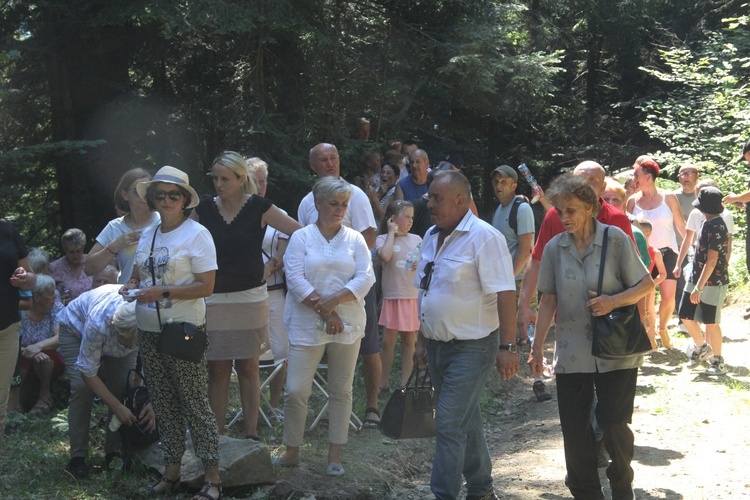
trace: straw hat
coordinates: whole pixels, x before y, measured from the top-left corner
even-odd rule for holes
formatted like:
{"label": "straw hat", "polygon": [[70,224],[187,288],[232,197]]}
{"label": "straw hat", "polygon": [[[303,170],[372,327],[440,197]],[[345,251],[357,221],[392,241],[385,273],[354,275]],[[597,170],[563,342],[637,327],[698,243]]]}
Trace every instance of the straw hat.
{"label": "straw hat", "polygon": [[199,203],[199,197],[197,193],[189,184],[189,178],[187,174],[176,168],[169,166],[163,166],[151,180],[137,184],[136,189],[141,198],[146,200],[146,195],[148,188],[151,184],[160,182],[174,184],[183,188],[189,192],[191,196],[190,202],[185,208],[187,209],[196,207]]}

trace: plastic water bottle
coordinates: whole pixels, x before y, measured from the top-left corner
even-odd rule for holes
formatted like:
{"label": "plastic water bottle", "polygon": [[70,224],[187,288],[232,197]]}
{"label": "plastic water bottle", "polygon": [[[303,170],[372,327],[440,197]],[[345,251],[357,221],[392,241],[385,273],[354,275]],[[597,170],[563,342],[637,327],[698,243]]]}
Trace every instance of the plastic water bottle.
{"label": "plastic water bottle", "polygon": [[406,259],[404,262],[404,268],[411,271],[413,268],[414,263],[418,261],[421,251],[421,242],[419,242],[416,248],[408,254]]}
{"label": "plastic water bottle", "polygon": [[[532,189],[532,192],[538,192],[538,184],[536,180],[528,168],[525,163],[519,165],[518,169],[524,176],[526,180]],[[539,195],[535,194],[531,200],[531,203],[536,203],[539,199]]]}
{"label": "plastic water bottle", "polygon": [[533,343],[535,335],[535,324],[533,323],[529,323],[527,327],[527,337],[530,347]]}

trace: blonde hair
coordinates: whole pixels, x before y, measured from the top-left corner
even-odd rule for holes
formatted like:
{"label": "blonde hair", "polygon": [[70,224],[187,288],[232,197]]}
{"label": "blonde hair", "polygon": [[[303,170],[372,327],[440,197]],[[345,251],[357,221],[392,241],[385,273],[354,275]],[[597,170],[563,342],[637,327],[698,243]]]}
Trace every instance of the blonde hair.
{"label": "blonde hair", "polygon": [[233,151],[225,151],[216,157],[212,163],[212,166],[217,165],[225,167],[229,169],[240,179],[244,177],[244,182],[243,184],[244,192],[248,194],[258,194],[257,186],[250,175],[247,163],[244,157],[238,153]]}

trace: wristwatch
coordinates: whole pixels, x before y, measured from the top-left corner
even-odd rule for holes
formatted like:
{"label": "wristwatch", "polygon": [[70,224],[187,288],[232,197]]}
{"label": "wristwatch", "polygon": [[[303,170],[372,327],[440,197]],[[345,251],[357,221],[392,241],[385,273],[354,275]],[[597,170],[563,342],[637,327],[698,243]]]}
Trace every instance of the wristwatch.
{"label": "wristwatch", "polygon": [[511,343],[507,344],[500,344],[499,347],[500,350],[506,350],[512,353],[516,353],[517,351],[517,345],[514,343]]}
{"label": "wristwatch", "polygon": [[163,291],[162,294],[163,298],[169,298],[170,296],[170,292],[167,286],[166,285],[163,287]]}

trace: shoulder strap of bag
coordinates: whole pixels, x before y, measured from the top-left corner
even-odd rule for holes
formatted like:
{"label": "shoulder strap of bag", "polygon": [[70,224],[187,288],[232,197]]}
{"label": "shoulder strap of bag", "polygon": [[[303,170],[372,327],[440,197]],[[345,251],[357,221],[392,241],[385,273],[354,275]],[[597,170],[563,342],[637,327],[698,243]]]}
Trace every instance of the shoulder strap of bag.
{"label": "shoulder strap of bag", "polygon": [[608,244],[608,232],[609,226],[606,226],[604,230],[602,246],[601,257],[597,289],[597,296],[602,295],[602,288],[605,262],[606,252]]}
{"label": "shoulder strap of bag", "polygon": [[[152,286],[156,286],[156,281],[154,267],[154,253],[155,241],[156,235],[161,224],[161,222],[155,229],[154,234],[152,240],[149,258],[148,257],[149,268],[152,278]],[[160,314],[159,302],[158,299],[155,303],[157,316],[161,329],[162,324]]]}

